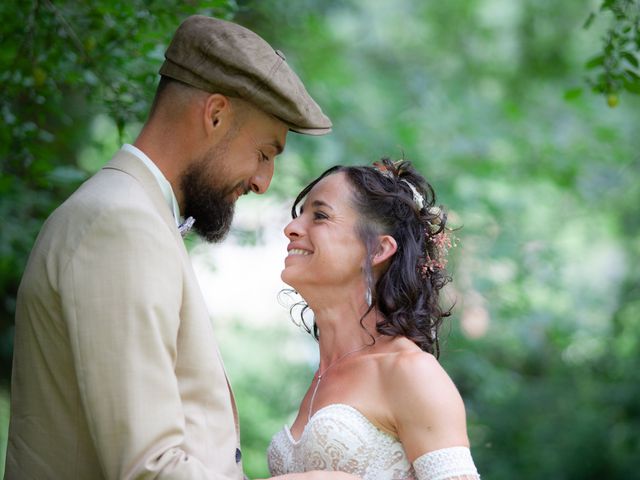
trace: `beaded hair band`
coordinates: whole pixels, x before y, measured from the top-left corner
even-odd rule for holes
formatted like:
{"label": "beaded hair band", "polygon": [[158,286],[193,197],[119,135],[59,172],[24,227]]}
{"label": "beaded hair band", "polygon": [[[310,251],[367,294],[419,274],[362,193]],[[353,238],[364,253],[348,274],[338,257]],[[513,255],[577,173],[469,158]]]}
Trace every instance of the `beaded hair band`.
{"label": "beaded hair band", "polygon": [[416,188],[407,180],[406,179],[401,179],[400,181],[406,183],[404,184],[408,185],[412,192],[413,196],[413,200],[417,207],[419,211],[423,209],[424,207],[424,196],[418,192]]}
{"label": "beaded hair band", "polygon": [[[417,190],[415,186],[405,179],[400,179],[400,181],[404,183],[409,187],[412,192],[413,200],[419,212],[424,208],[424,196]],[[386,177],[391,179],[395,179],[396,177],[393,172],[384,165],[376,161],[373,165],[380,173]]]}
{"label": "beaded hair band", "polygon": [[[418,264],[418,270],[423,278],[426,278],[429,274],[437,269],[445,269],[447,262],[447,255],[450,248],[455,245],[446,228],[441,228],[441,208],[433,206],[428,211],[437,218],[432,222],[428,221],[428,226],[424,229],[425,239],[428,244],[432,244],[435,251],[435,258],[432,258],[426,245],[424,259]],[[399,179],[409,187],[412,192],[414,203],[420,212],[424,207],[424,196],[417,190],[415,186],[405,179]],[[377,162],[372,165],[384,176],[391,179],[395,179],[396,175],[385,165]]]}

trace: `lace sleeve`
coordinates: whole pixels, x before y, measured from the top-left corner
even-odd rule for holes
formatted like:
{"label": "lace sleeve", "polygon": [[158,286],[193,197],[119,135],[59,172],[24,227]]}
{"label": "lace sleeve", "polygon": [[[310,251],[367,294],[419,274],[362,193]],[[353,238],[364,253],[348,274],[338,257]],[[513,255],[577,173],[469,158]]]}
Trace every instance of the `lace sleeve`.
{"label": "lace sleeve", "polygon": [[470,451],[467,447],[450,447],[426,453],[419,457],[412,463],[418,480],[478,480],[480,477],[474,464]]}

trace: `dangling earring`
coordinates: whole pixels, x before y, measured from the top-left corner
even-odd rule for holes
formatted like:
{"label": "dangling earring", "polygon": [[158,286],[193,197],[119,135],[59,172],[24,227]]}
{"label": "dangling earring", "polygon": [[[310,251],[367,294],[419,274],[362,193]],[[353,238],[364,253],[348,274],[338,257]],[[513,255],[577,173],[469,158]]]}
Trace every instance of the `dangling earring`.
{"label": "dangling earring", "polygon": [[372,292],[370,287],[368,286],[366,291],[365,294],[365,300],[368,307],[371,307],[372,303]]}

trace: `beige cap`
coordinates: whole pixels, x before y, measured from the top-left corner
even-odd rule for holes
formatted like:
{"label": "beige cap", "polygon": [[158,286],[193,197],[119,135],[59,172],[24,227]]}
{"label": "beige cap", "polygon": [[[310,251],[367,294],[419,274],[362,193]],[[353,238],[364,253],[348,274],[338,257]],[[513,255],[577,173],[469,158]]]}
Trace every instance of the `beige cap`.
{"label": "beige cap", "polygon": [[275,116],[287,124],[291,130],[304,134],[321,135],[330,132],[332,123],[308,93],[298,76],[289,67],[283,54],[273,48],[255,33],[237,24],[205,16],[195,15],[187,18],[178,28],[165,54],[165,61],[158,73],[203,90],[241,98],[250,102],[262,110]]}

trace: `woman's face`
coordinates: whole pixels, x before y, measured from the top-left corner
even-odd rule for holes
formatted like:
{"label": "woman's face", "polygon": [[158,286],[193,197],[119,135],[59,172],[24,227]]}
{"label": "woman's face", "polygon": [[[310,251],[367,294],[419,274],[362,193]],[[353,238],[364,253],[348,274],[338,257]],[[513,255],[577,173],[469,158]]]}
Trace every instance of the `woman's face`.
{"label": "woman's face", "polygon": [[366,250],[355,231],[358,215],[352,204],[352,188],[344,173],[339,172],[326,177],[316,184],[307,196],[300,210],[300,214],[286,226],[284,232],[289,240],[288,251],[281,277],[284,282],[300,291],[309,286],[324,286],[344,288],[361,285],[364,279],[362,271]]}

